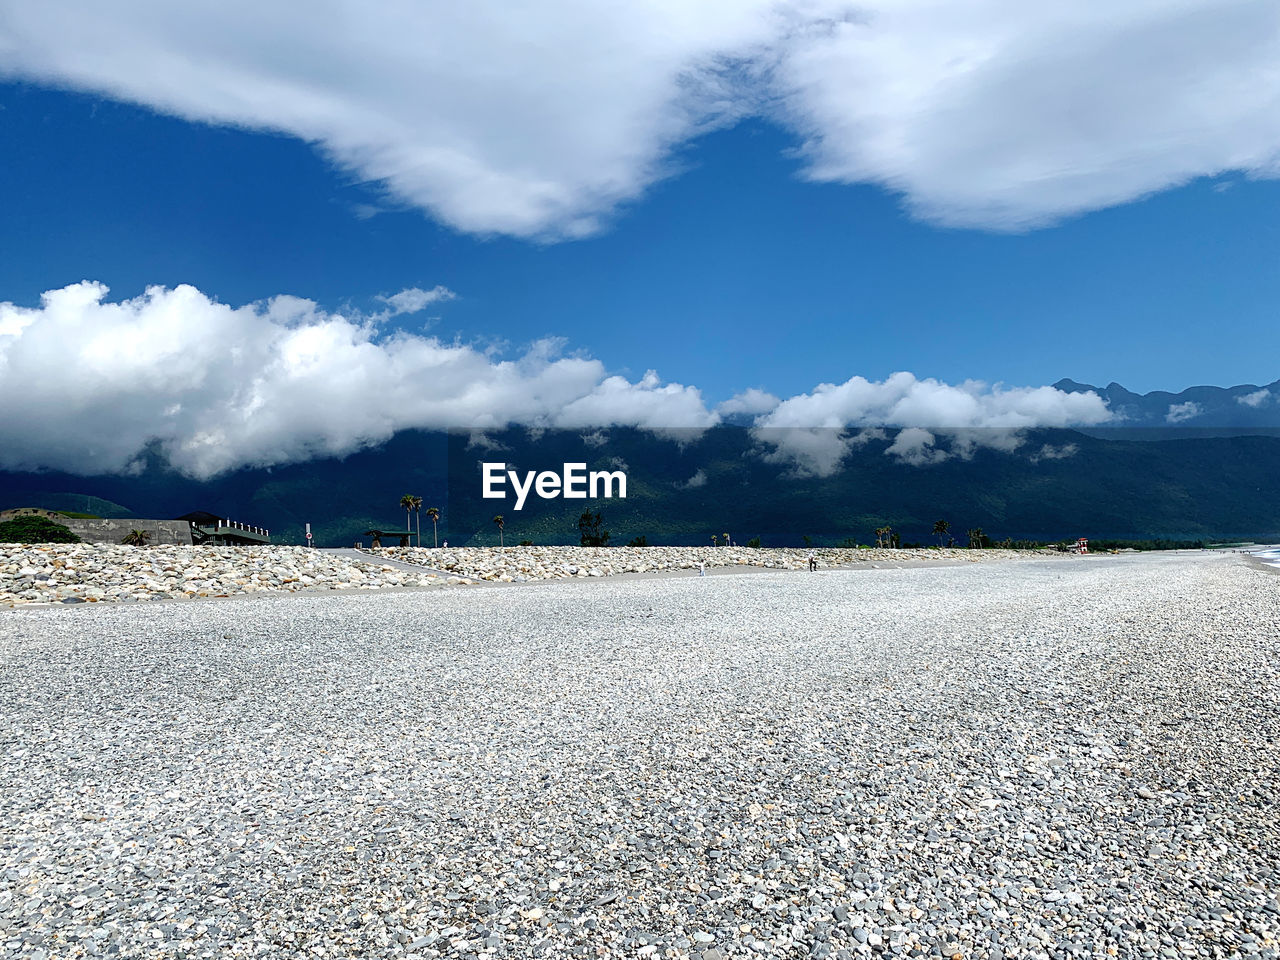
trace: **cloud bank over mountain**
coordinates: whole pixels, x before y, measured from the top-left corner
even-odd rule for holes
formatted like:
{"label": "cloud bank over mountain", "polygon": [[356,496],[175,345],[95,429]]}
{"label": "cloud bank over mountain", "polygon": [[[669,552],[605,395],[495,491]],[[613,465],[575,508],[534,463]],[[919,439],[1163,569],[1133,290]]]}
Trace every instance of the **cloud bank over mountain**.
{"label": "cloud bank over mountain", "polygon": [[[886,452],[905,463],[921,467],[955,457],[968,458],[980,447],[1011,451],[1021,446],[1023,430],[1033,427],[1093,426],[1111,421],[1112,413],[1098,394],[1086,392],[1069,393],[1049,386],[1009,388],[971,381],[953,385],[900,372],[879,383],[856,376],[842,384],[821,384],[811,392],[788,399],[755,421],[758,440],[772,447],[775,460],[791,461],[802,475],[828,476],[840,467],[849,452],[871,439],[883,438],[883,427],[901,428]],[[938,445],[940,435],[948,440],[948,446]]]}
{"label": "cloud bank over mountain", "polygon": [[279,132],[312,143],[337,165],[460,231],[555,239],[586,236],[678,167],[672,152],[709,130],[755,116],[775,123],[796,135],[802,175],[814,181],[875,184],[899,194],[913,215],[941,224],[1002,230],[1027,228],[1130,200],[1201,177],[1233,172],[1268,178],[1280,173],[1280,10],[1273,0],[1085,0],[1070,4],[1029,4],[998,0],[873,0],[855,5],[835,0],[657,0],[605,5],[579,0],[514,5],[488,0],[449,5],[321,0],[313,4],[139,0],[100,4],[47,0],[0,6],[0,75],[98,93],[191,120]]}
{"label": "cloud bank over mountain", "polygon": [[[104,284],[87,281],[44,293],[38,308],[0,304],[0,469],[50,468],[85,474],[129,472],[148,450],[156,450],[185,475],[207,477],[242,466],[266,466],[345,454],[380,443],[402,429],[497,428],[513,425],[582,430],[628,425],[658,432],[708,428],[722,422],[722,411],[751,415],[772,454],[816,473],[836,469],[846,453],[879,427],[913,428],[897,438],[890,454],[920,465],[982,445],[1014,449],[1018,430],[1029,427],[1098,424],[1110,418],[1107,406],[1096,394],[1043,387],[1010,389],[971,381],[955,386],[901,372],[880,383],[858,377],[783,400],[753,388],[713,409],[696,386],[665,382],[652,370],[635,380],[611,373],[598,359],[565,353],[565,343],[538,340],[512,360],[467,344],[386,328],[382,311],[368,316],[325,311],[311,301],[287,295],[233,308],[191,286],[151,287],[140,297],[113,303]],[[378,298],[400,312],[412,312],[454,296],[440,287]],[[929,431],[948,431],[949,453],[939,449]]]}

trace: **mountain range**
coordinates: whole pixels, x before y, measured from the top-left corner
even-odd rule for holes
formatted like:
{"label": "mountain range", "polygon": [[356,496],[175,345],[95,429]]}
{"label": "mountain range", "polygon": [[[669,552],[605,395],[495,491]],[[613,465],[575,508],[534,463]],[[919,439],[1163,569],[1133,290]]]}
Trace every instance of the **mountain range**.
{"label": "mountain range", "polygon": [[1114,381],[1103,388],[1063,378],[1051,386],[1068,393],[1095,392],[1103,398],[1116,419],[1106,427],[1096,429],[1171,427],[1233,429],[1256,428],[1280,428],[1280,380],[1264,385],[1239,385],[1231,387],[1194,386],[1177,393],[1157,391],[1137,395]]}
{"label": "mountain range", "polygon": [[[711,535],[729,532],[738,543],[758,536],[766,546],[875,541],[875,528],[890,524],[905,541],[929,542],[933,521],[945,518],[957,534],[979,526],[991,537],[1054,541],[1077,537],[1280,541],[1280,381],[1263,387],[1197,387],[1178,393],[1134,394],[1114,383],[1099,389],[1064,379],[1054,386],[1064,390],[1098,390],[1118,413],[1116,425],[1085,430],[1039,429],[1019,432],[1017,442],[966,448],[939,433],[936,459],[911,464],[892,454],[892,430],[852,445],[839,469],[828,476],[809,476],[771,451],[750,428],[728,425],[678,436],[621,428],[599,431],[402,432],[374,449],[282,467],[241,469],[204,481],[178,474],[157,454],[135,475],[80,476],[53,472],[0,472],[0,507],[37,506],[109,516],[175,517],[196,509],[269,528],[275,542],[302,543],[304,524],[310,523],[318,545],[351,545],[372,529],[403,530],[407,519],[397,503],[404,493],[416,494],[442,510],[440,536],[456,545],[497,543],[494,514],[504,514],[506,542],[570,543],[578,541],[577,517],[585,506],[600,510],[616,544],[642,535],[651,543],[709,543]],[[583,461],[593,469],[625,469],[629,480],[627,500],[530,500],[524,510],[480,497],[478,462],[501,461],[523,469],[558,469],[562,462]]]}

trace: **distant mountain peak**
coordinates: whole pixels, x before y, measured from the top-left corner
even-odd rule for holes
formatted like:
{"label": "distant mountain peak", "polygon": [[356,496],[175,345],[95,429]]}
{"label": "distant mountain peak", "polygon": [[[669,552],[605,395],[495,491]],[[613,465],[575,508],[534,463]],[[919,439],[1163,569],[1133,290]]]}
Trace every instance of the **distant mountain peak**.
{"label": "distant mountain peak", "polygon": [[1112,381],[1101,391],[1105,397],[1111,398],[1140,399],[1143,395],[1136,394],[1126,388],[1117,382]]}
{"label": "distant mountain peak", "polygon": [[1098,392],[1098,388],[1091,385],[1080,383],[1068,378],[1063,378],[1051,385],[1056,390],[1070,393],[1085,392]]}

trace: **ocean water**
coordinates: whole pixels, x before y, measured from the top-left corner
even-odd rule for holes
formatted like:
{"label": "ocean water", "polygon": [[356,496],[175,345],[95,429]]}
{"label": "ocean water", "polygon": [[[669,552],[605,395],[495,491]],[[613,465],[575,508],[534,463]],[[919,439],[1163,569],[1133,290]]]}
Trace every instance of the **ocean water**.
{"label": "ocean water", "polygon": [[1254,557],[1264,562],[1274,566],[1280,567],[1280,546],[1272,545],[1251,552]]}

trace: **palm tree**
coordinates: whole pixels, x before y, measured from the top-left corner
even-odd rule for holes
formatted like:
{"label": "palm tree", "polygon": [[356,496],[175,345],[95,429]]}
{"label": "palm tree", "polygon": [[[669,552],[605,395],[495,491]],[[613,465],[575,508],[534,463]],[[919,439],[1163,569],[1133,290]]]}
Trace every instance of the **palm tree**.
{"label": "palm tree", "polygon": [[884,548],[891,545],[892,529],[889,525],[875,529],[877,540],[877,547]]}
{"label": "palm tree", "polygon": [[504,548],[503,529],[504,531],[504,519],[502,515],[497,515],[492,519],[499,531],[500,539],[500,548]]}
{"label": "palm tree", "polygon": [[399,502],[400,507],[406,510],[406,531],[411,530],[410,517],[411,512],[413,509],[413,503],[415,499],[414,495],[407,494],[402,496]]}
{"label": "palm tree", "polygon": [[425,512],[433,524],[433,538],[434,546],[438,548],[439,544],[437,522],[440,515],[440,509],[433,506],[427,508]]}
{"label": "palm tree", "polygon": [[982,528],[974,528],[967,531],[968,541],[969,548],[982,548],[985,537]]}
{"label": "palm tree", "polygon": [[133,529],[121,540],[121,544],[137,546],[145,546],[150,541],[151,535],[149,531]]}
{"label": "palm tree", "polygon": [[415,496],[412,499],[412,509],[415,516],[415,524],[417,531],[418,546],[421,547],[420,516],[420,512],[423,501],[421,497]]}
{"label": "palm tree", "polygon": [[933,533],[938,539],[940,547],[944,545],[944,539],[949,533],[949,523],[942,519],[935,521],[933,528]]}

